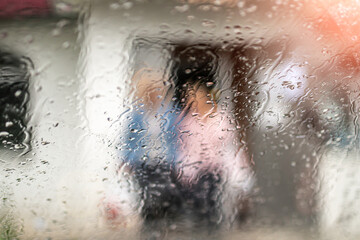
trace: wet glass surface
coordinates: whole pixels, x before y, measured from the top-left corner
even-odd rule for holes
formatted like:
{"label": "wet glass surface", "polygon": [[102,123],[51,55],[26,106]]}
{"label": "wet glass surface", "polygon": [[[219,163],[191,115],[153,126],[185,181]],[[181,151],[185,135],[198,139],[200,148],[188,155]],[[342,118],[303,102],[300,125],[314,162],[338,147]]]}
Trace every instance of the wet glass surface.
{"label": "wet glass surface", "polygon": [[10,53],[2,52],[0,53],[1,59],[1,78],[0,82],[1,108],[0,112],[1,118],[1,128],[0,126],[1,135],[0,139],[3,147],[8,145],[13,150],[25,147],[26,143],[25,139],[28,134],[26,128],[25,122],[26,108],[26,100],[28,99],[28,95],[27,91],[29,74],[27,65],[29,65],[25,59],[20,59],[15,56],[12,56]]}
{"label": "wet glass surface", "polygon": [[360,180],[358,176],[359,108],[359,4],[356,0],[340,1],[272,1],[202,0],[176,1],[146,0],[126,1],[120,0],[98,1],[62,0],[50,1],[35,0],[27,1],[0,1],[0,239],[180,239],[358,239]]}

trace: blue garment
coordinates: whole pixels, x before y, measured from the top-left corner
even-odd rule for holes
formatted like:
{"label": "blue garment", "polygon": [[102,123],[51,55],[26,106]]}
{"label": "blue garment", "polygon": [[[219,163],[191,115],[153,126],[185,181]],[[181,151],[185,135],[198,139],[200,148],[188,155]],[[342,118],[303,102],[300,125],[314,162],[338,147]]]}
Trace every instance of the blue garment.
{"label": "blue garment", "polygon": [[127,131],[124,144],[125,146],[125,151],[123,151],[123,161],[129,164],[130,167],[135,168],[142,168],[146,165],[154,165],[163,164],[175,167],[176,162],[178,138],[179,134],[178,129],[179,108],[170,105],[170,106],[161,108],[155,113],[147,113],[141,110],[137,109],[130,112],[128,118]]}
{"label": "blue garment", "polygon": [[182,203],[183,193],[177,179],[176,161],[179,149],[178,147],[179,133],[178,126],[180,109],[174,106],[170,105],[168,106],[159,108],[157,112],[153,111],[147,113],[138,109],[128,112],[127,121],[128,120],[123,147],[122,161],[130,167],[135,178],[140,187],[140,192],[143,204],[142,209],[142,213],[146,220],[156,216],[163,216],[169,209],[163,206],[170,203],[174,212],[180,211]]}

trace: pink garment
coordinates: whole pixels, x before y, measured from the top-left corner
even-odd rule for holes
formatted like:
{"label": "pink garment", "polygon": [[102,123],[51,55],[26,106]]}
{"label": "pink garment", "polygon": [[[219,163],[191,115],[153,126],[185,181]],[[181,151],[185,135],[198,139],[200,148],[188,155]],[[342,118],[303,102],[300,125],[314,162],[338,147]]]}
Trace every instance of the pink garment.
{"label": "pink garment", "polygon": [[0,0],[0,17],[3,18],[10,18],[18,16],[38,16],[45,15],[49,14],[50,10],[50,4],[48,0]]}
{"label": "pink garment", "polygon": [[248,191],[245,189],[250,189],[253,181],[252,171],[250,164],[250,159],[242,144],[240,144],[239,137],[239,133],[236,129],[234,122],[227,113],[214,113],[201,118],[190,113],[182,120],[179,127],[180,131],[180,141],[179,152],[181,152],[178,159],[180,175],[180,179],[183,183],[188,184],[196,183],[197,179],[205,172],[211,172],[217,174],[223,178],[222,181],[230,182],[239,190]]}

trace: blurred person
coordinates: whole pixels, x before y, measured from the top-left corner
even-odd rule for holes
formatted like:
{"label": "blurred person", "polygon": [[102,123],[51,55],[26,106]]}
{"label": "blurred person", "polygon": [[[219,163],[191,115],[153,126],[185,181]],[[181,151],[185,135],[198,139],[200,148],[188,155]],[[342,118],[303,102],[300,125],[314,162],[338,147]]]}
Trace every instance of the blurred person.
{"label": "blurred person", "polygon": [[128,115],[128,126],[129,132],[126,139],[123,162],[128,170],[134,177],[140,188],[142,203],[142,215],[147,225],[154,226],[154,220],[165,219],[171,222],[191,222],[195,226],[207,228],[214,226],[216,230],[221,226],[229,227],[239,216],[245,213],[248,199],[254,180],[249,157],[245,147],[240,141],[240,136],[234,120],[230,113],[232,104],[225,110],[219,108],[218,72],[220,67],[216,48],[203,44],[178,45],[173,48],[171,54],[172,62],[169,75],[159,73],[156,69],[143,68],[134,73],[133,80],[136,84],[135,93],[140,104],[135,104],[134,108]]}

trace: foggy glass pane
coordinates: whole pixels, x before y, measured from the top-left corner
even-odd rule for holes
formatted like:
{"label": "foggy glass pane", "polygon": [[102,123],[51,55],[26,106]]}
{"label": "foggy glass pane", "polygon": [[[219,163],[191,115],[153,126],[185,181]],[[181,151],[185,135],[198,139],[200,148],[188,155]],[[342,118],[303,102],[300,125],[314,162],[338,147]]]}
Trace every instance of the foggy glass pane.
{"label": "foggy glass pane", "polygon": [[0,239],[273,239],[358,239],[360,235],[359,186],[359,83],[360,45],[359,2],[355,0],[312,1],[280,0],[53,0],[0,0]]}

